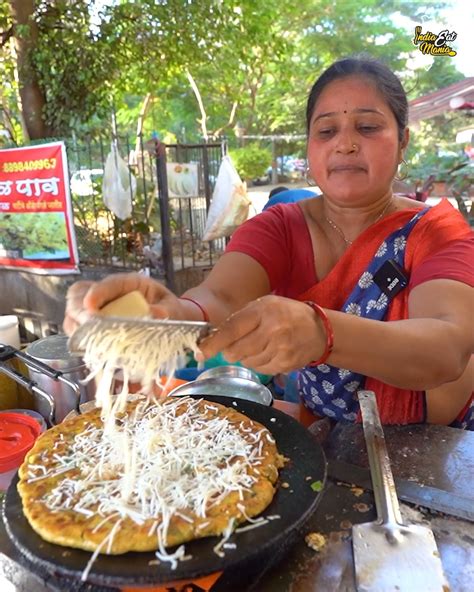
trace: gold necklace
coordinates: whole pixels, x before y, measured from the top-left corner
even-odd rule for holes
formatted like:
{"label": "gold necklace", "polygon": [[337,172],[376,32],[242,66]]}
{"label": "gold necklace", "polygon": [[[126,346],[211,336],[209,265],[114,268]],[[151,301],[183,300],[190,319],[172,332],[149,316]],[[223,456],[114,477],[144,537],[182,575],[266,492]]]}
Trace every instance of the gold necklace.
{"label": "gold necklace", "polygon": [[[327,216],[324,216],[326,220],[332,228],[338,232],[347,246],[354,244],[352,240],[347,239],[342,230],[336,223]],[[379,221],[383,217],[392,201],[391,197],[382,211],[379,215],[370,225],[372,225]]]}

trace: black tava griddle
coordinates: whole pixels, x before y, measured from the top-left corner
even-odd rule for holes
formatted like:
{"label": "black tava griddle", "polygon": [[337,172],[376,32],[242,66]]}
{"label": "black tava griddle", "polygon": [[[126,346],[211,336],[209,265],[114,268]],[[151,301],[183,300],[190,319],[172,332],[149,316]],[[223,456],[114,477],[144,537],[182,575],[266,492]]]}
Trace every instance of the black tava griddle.
{"label": "black tava griddle", "polygon": [[[234,533],[228,542],[237,544],[236,549],[224,549],[225,557],[221,558],[212,551],[220,537],[210,537],[186,543],[186,553],[192,555],[192,559],[179,563],[176,570],[172,570],[169,563],[150,564],[157,559],[153,552],[131,552],[116,556],[99,555],[90,571],[86,582],[107,586],[118,586],[156,584],[174,580],[194,578],[241,564],[245,565],[272,551],[278,551],[294,542],[297,533],[316,508],[320,492],[312,489],[311,484],[317,481],[326,482],[326,461],[323,451],[307,430],[294,419],[278,410],[247,400],[208,396],[207,400],[231,406],[267,427],[275,438],[280,453],[290,459],[281,471],[276,495],[262,516],[281,516],[264,525],[246,532]],[[3,515],[7,532],[14,544],[33,566],[53,574],[79,579],[91,556],[89,552],[48,543],[39,537],[29,524],[23,513],[21,500],[16,487],[18,480],[16,476],[6,493]],[[289,487],[281,487],[281,483],[288,483]]]}

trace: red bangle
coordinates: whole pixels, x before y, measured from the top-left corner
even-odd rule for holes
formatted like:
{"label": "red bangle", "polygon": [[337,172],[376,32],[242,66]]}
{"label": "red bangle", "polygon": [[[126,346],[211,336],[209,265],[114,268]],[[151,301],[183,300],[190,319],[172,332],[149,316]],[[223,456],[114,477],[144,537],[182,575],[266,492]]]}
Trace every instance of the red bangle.
{"label": "red bangle", "polygon": [[307,305],[311,307],[316,314],[320,317],[324,325],[326,336],[326,344],[325,349],[322,355],[319,359],[308,364],[310,366],[317,366],[326,362],[331,353],[333,349],[334,343],[334,334],[332,326],[330,321],[324,309],[313,301],[304,301]]}
{"label": "red bangle", "polygon": [[209,322],[209,316],[206,310],[200,303],[193,299],[188,297],[181,297],[178,299],[189,301],[196,305],[200,310],[202,314],[204,323],[205,322]]}

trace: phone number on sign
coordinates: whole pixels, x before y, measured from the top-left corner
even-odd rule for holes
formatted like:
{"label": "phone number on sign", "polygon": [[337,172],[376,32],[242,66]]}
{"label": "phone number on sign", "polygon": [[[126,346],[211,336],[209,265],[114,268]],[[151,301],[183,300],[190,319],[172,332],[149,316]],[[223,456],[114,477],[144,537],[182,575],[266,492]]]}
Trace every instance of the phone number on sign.
{"label": "phone number on sign", "polygon": [[56,168],[57,160],[56,158],[52,158],[48,159],[47,158],[43,159],[26,161],[8,162],[3,163],[2,171],[6,173],[17,172],[40,170],[52,169]]}

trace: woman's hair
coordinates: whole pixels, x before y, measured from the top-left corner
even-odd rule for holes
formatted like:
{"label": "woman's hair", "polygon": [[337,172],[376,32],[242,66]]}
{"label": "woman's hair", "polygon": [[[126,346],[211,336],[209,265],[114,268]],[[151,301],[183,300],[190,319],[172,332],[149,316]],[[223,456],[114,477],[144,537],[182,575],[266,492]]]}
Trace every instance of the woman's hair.
{"label": "woman's hair", "polygon": [[399,140],[403,139],[403,133],[408,121],[408,104],[406,94],[398,77],[385,65],[379,61],[365,56],[345,58],[337,61],[321,74],[314,84],[309,94],[306,111],[307,133],[309,133],[311,120],[315,106],[322,92],[327,85],[335,80],[350,76],[357,76],[367,78],[372,81],[387,103],[395,117],[397,123]]}

